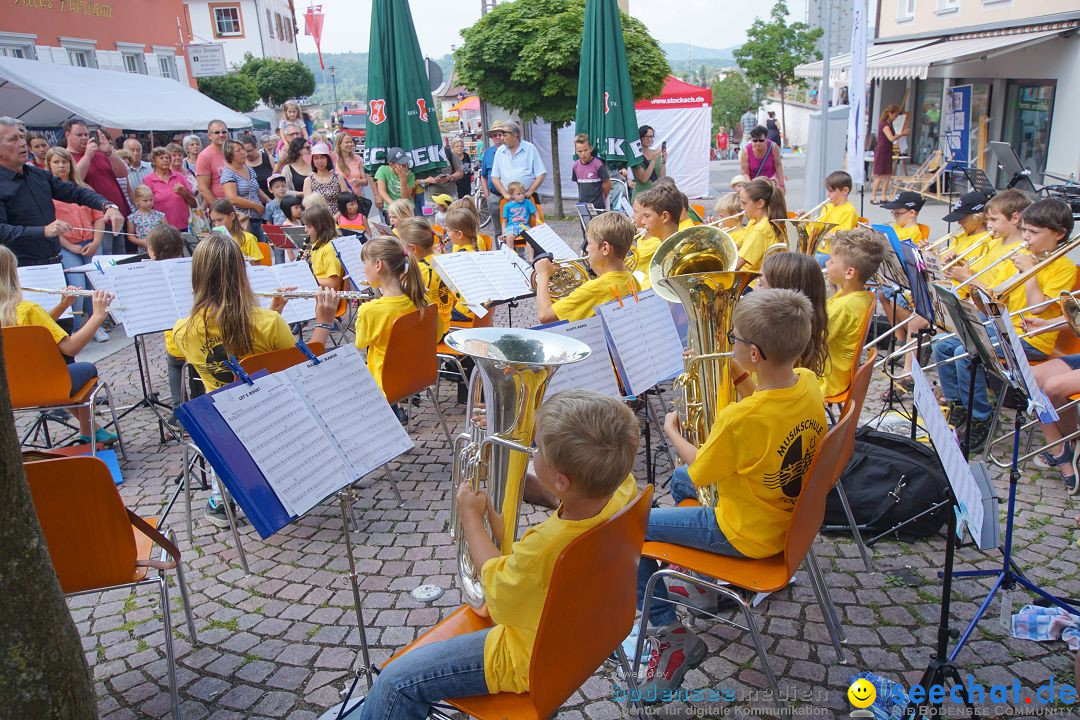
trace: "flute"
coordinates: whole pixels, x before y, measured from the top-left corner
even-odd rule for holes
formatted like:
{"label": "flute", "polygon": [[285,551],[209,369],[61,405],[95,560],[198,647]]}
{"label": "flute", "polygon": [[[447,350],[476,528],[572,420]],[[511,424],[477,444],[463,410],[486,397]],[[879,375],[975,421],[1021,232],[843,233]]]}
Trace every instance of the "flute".
{"label": "flute", "polygon": [[[280,298],[289,300],[296,299],[306,300],[307,299],[316,299],[318,291],[304,290],[280,290],[282,291],[264,292],[254,292],[255,297],[268,298]],[[374,295],[371,291],[336,291],[340,299],[364,301],[376,299]]]}
{"label": "flute", "polygon": [[[65,296],[70,297],[92,297],[96,291],[84,289],[59,288],[55,289],[44,289],[24,286],[20,288],[24,292]],[[110,305],[108,309],[123,310],[124,305]],[[111,300],[116,298],[114,293],[106,293]]]}

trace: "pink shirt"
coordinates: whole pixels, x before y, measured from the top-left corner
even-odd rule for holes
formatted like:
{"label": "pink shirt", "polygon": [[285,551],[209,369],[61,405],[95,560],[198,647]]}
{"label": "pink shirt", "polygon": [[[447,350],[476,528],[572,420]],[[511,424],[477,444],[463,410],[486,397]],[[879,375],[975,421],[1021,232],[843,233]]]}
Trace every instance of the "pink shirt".
{"label": "pink shirt", "polygon": [[189,207],[179,194],[174,191],[174,187],[178,184],[188,189],[188,184],[183,175],[171,170],[168,180],[163,180],[153,171],[143,179],[143,184],[150,188],[154,197],[154,208],[164,213],[167,222],[174,227],[182,231],[186,231],[188,227],[189,213]]}
{"label": "pink shirt", "polygon": [[101,211],[85,206],[73,203],[62,202],[54,199],[53,202],[56,219],[66,222],[75,229],[63,235],[63,239],[73,244],[82,244],[92,240],[94,235],[92,224],[105,214]]}
{"label": "pink shirt", "polygon": [[221,150],[211,143],[199,153],[196,163],[196,175],[200,177],[208,175],[210,179],[210,192],[217,199],[224,199],[224,193],[220,181],[220,171],[226,164],[224,156]]}

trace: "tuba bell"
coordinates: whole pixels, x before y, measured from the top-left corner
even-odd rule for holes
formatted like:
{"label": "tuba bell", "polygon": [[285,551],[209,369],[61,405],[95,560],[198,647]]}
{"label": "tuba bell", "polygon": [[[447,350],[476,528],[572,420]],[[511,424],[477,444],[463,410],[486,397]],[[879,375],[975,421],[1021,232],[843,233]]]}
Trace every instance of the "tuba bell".
{"label": "tuba bell", "polygon": [[[682,304],[688,317],[688,356],[684,360],[684,372],[677,377],[674,384],[676,410],[688,441],[699,447],[707,438],[718,411],[735,400],[735,392],[729,359],[732,355],[728,334],[732,327],[732,314],[739,298],[758,273],[733,270],[739,258],[734,242],[727,233],[715,227],[699,226],[675,233],[659,246],[650,265],[650,276],[656,293],[671,302]],[[699,500],[708,508],[717,505],[717,493],[713,486],[698,487]]]}
{"label": "tuba bell", "polygon": [[816,252],[824,235],[836,227],[836,223],[798,219],[785,219],[777,221],[773,221],[773,225],[782,236],[782,241],[774,244],[767,248],[764,256],[767,257],[776,252],[794,252],[813,256]]}
{"label": "tuba bell", "polygon": [[[499,551],[506,555],[516,538],[524,477],[528,461],[534,452],[532,446],[536,413],[552,376],[558,366],[584,360],[591,352],[588,346],[574,339],[542,331],[505,328],[474,328],[451,332],[444,340],[450,348],[474,359],[475,365],[469,384],[469,399],[465,414],[468,431],[455,437],[452,473],[450,535],[456,545],[458,581],[463,600],[478,609],[484,604],[484,597],[479,568],[473,563],[457,513],[454,495],[460,482],[469,481],[477,491],[483,484],[503,522]],[[474,414],[479,413],[481,400],[486,421],[482,424],[474,421]]]}

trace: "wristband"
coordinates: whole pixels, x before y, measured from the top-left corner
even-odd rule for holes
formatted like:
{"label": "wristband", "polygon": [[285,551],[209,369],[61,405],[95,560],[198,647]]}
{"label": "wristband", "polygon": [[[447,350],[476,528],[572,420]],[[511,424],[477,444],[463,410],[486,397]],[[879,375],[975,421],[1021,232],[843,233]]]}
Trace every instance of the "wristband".
{"label": "wristband", "polygon": [[542,252],[534,257],[534,258],[531,264],[535,269],[535,264],[541,260],[548,260],[554,262],[553,254],[549,252]]}
{"label": "wristband", "polygon": [[325,329],[331,332],[334,328],[333,325],[326,323],[317,323],[313,326],[318,329]]}
{"label": "wristband", "polygon": [[738,385],[749,377],[749,372],[745,371],[740,375],[736,378],[733,383],[733,387],[737,387]]}

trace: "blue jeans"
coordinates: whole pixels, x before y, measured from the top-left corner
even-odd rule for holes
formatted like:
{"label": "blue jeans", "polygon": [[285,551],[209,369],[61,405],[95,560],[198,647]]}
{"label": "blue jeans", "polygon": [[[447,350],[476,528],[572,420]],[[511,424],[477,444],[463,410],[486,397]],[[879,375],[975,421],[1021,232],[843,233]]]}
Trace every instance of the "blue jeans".
{"label": "blue jeans", "polygon": [[[968,401],[968,391],[972,370],[972,362],[969,356],[946,365],[942,365],[937,368],[943,395],[947,401],[960,402],[966,406]],[[974,420],[982,421],[989,420],[992,410],[988,397],[984,371],[980,365],[975,375],[973,407],[969,409]],[[951,337],[932,344],[934,361],[940,363],[949,358],[960,356],[966,352],[959,338]],[[1028,360],[1045,360],[1048,356],[1022,339],[1021,344]],[[997,349],[998,356],[1002,357],[1001,351],[998,347],[1000,341],[997,329],[991,326],[987,328],[991,340]]]}
{"label": "blue jeans", "polygon": [[488,690],[484,672],[484,641],[489,630],[482,630],[414,649],[386,666],[376,679],[361,708],[360,720],[424,720],[432,704],[447,698],[487,695]]}
{"label": "blue jeans", "polygon": [[85,362],[76,362],[67,365],[71,382],[71,387],[70,396],[74,396],[76,392],[80,389],[91,379],[98,376],[98,372],[96,367],[93,363]]}
{"label": "blue jeans", "polygon": [[[745,557],[734,548],[718,526],[714,508],[704,507],[667,507],[651,509],[645,540],[671,543],[729,556]],[[654,627],[664,627],[676,621],[675,606],[667,602],[668,594],[664,581],[660,578],[654,588],[654,599],[650,610],[649,623]],[[670,482],[672,497],[677,504],[686,498],[697,498],[697,490],[689,476],[686,466],[675,469]],[[641,609],[648,580],[659,568],[659,563],[654,559],[642,557],[639,562],[637,586],[637,607]]]}

